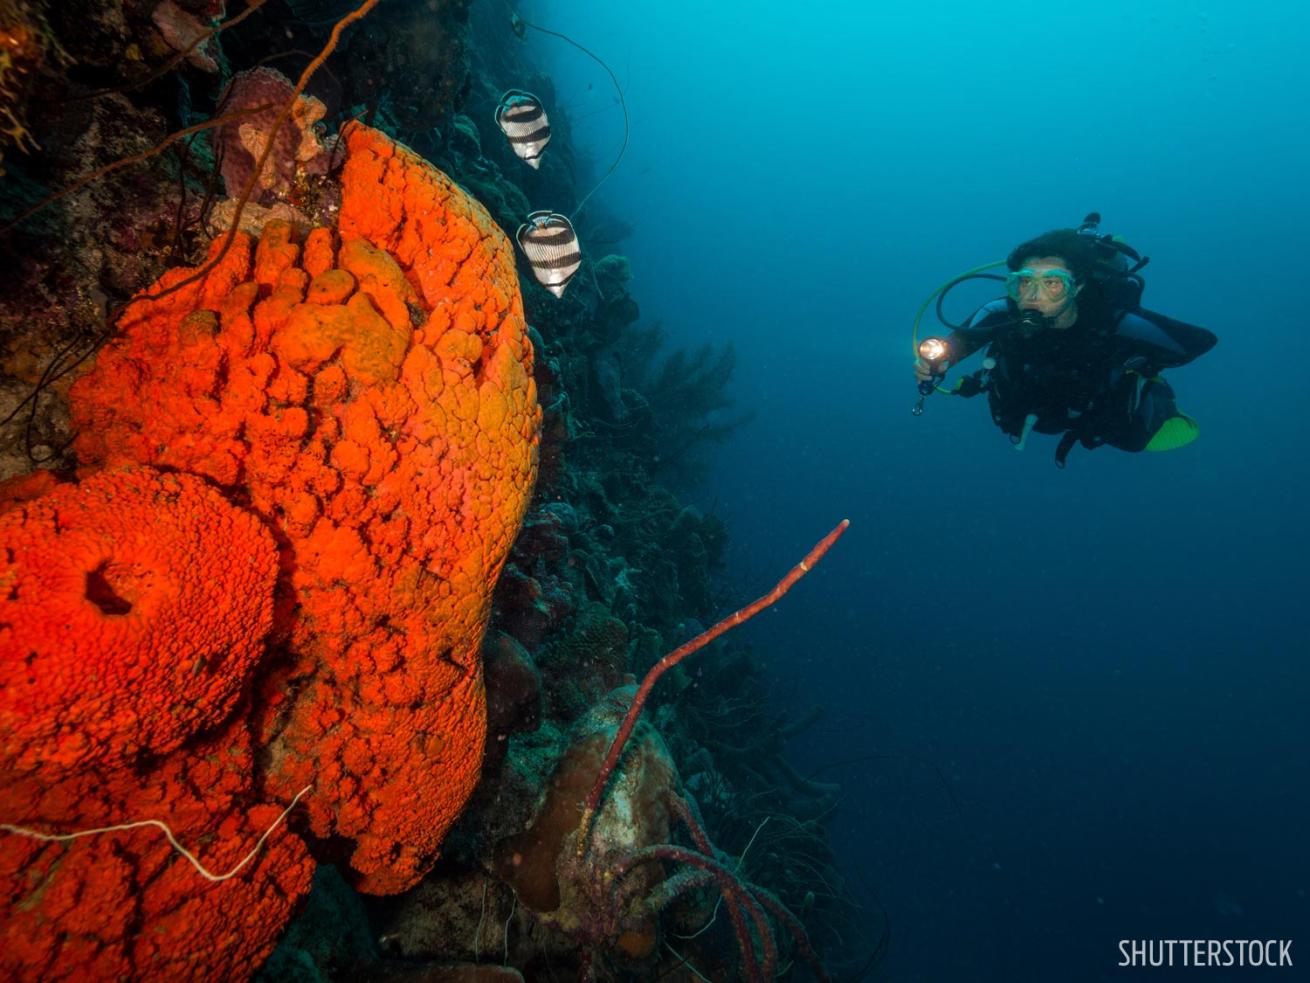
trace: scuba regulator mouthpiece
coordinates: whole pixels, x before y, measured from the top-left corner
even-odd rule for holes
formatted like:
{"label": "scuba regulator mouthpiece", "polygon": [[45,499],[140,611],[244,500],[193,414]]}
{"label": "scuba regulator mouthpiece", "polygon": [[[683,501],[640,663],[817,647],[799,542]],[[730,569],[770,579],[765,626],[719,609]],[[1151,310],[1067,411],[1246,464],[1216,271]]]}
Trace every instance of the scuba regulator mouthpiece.
{"label": "scuba regulator mouthpiece", "polygon": [[928,367],[931,374],[930,378],[918,383],[919,399],[912,410],[912,415],[922,415],[925,398],[932,393],[943,380],[945,375],[944,366],[950,355],[950,350],[946,341],[938,337],[928,337],[917,345],[917,355]]}
{"label": "scuba regulator mouthpiece", "polygon": [[1050,326],[1056,320],[1035,309],[1023,309],[1018,312],[1015,322],[1019,330],[1026,336],[1031,335]]}

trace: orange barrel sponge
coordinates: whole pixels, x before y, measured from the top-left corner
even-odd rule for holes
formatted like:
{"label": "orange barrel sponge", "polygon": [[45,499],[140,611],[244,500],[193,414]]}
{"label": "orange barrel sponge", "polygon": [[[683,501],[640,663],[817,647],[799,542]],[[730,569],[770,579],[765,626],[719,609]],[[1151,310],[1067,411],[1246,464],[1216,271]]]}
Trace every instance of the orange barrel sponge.
{"label": "orange barrel sponge", "polygon": [[0,489],[9,504],[0,519],[0,875],[0,978],[58,980],[150,978],[224,980],[249,976],[267,955],[299,898],[307,892],[313,867],[304,842],[281,827],[236,875],[218,882],[202,876],[148,819],[161,822],[213,872],[226,872],[251,850],[286,805],[255,786],[255,755],[242,702],[272,623],[278,556],[273,538],[256,516],[235,506],[200,477],[138,468],[93,474],[78,484],[57,484],[49,474]]}
{"label": "orange barrel sponge", "polygon": [[164,294],[194,271],[173,270],[124,312],[117,336],[69,395],[80,460],[93,465],[147,464],[203,475],[270,522],[281,552],[270,663],[256,681],[253,720],[267,787],[283,801],[313,783],[304,803],[315,835],[355,843],[350,862],[362,891],[401,892],[421,879],[478,779],[485,736],[485,697],[479,653],[494,585],[523,518],[536,476],[540,414],[512,246],[484,209],[441,172],[374,129],[347,126],[338,223],[300,235],[284,222],[268,222],[257,242],[242,234],[203,279]]}
{"label": "orange barrel sponge", "polygon": [[69,773],[122,765],[145,755],[165,756],[198,731],[218,723],[230,713],[263,650],[263,639],[270,629],[277,557],[272,537],[255,516],[237,509],[199,477],[138,468],[94,475],[79,484],[63,484],[0,515],[0,744],[0,786],[29,775],[57,781]]}
{"label": "orange barrel sponge", "polygon": [[[198,737],[162,760],[146,759],[138,767],[73,774],[53,786],[28,777],[5,787],[0,806],[0,956],[0,979],[53,981],[146,980],[230,981],[249,978],[268,956],[300,900],[309,892],[314,865],[304,841],[287,828],[289,799],[273,799],[252,784],[255,758],[246,720],[238,714],[217,730]],[[178,842],[175,848],[161,829],[147,821],[163,822]],[[187,849],[206,870],[206,877],[177,848]]]}

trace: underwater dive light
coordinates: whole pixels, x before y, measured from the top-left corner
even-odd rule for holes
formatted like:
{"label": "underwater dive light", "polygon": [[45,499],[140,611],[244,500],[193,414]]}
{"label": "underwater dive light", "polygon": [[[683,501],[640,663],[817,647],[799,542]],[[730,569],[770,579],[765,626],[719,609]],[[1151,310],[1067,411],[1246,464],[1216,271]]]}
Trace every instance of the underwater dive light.
{"label": "underwater dive light", "polygon": [[920,342],[917,348],[917,352],[920,359],[927,364],[932,377],[919,383],[918,388],[921,395],[925,396],[930,395],[944,377],[942,364],[950,354],[946,341],[937,337],[929,337]]}
{"label": "underwater dive light", "polygon": [[944,378],[944,368],[951,351],[945,340],[937,337],[929,337],[919,342],[916,348],[918,357],[926,364],[931,374],[929,379],[918,382],[919,398],[912,410],[914,416],[922,415],[925,397],[932,393]]}

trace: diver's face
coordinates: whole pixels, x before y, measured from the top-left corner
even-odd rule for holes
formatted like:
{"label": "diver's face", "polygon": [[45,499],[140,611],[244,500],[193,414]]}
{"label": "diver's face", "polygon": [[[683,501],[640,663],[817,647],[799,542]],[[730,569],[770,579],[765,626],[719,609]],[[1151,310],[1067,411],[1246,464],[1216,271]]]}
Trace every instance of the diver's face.
{"label": "diver's face", "polygon": [[[1035,257],[1024,259],[1021,269],[1032,272],[1032,276],[1024,278],[1016,302],[1021,310],[1035,310],[1047,317],[1056,318],[1072,308],[1076,296],[1082,289],[1080,284],[1069,291],[1064,285],[1073,279],[1063,258],[1053,256]],[[1068,278],[1041,276],[1048,271],[1059,271],[1066,274]]]}

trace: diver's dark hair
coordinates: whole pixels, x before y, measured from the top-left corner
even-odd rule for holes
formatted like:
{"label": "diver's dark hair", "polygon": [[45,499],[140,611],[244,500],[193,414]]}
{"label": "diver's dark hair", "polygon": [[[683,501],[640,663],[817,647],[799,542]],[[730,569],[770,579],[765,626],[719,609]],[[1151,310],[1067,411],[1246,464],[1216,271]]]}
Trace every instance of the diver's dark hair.
{"label": "diver's dark hair", "polygon": [[1019,270],[1026,259],[1037,257],[1061,257],[1078,283],[1087,283],[1097,263],[1097,256],[1087,236],[1081,235],[1074,229],[1066,228],[1049,231],[1016,247],[1007,257],[1006,264],[1010,270]]}

